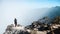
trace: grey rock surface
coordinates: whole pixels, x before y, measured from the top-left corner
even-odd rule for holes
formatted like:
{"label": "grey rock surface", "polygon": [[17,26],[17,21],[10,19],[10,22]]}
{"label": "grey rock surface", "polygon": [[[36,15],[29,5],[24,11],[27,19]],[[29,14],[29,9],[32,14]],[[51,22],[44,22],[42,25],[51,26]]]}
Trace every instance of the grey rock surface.
{"label": "grey rock surface", "polygon": [[[10,25],[8,25],[4,33],[2,34],[29,34],[29,32],[25,30],[24,31],[25,28],[24,27],[20,25],[17,25],[16,27],[12,24]],[[22,28],[23,27],[23,30]]]}

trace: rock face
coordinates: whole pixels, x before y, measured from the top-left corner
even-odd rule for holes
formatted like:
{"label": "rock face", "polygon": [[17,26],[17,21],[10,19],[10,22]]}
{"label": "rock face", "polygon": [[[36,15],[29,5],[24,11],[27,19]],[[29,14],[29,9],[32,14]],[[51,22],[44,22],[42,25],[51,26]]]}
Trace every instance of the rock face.
{"label": "rock face", "polygon": [[[51,33],[57,34],[58,33],[59,34],[60,32],[60,16],[59,16],[57,17],[56,17],[52,20],[51,18],[45,17],[36,21],[35,21],[30,25],[26,26],[27,29],[31,29],[32,30],[31,33],[34,34],[53,34]],[[57,31],[58,31],[58,32],[57,33]]]}
{"label": "rock face", "polygon": [[10,25],[8,25],[5,32],[2,34],[29,34],[29,32],[22,26],[21,25],[17,25],[16,27],[12,24]]}

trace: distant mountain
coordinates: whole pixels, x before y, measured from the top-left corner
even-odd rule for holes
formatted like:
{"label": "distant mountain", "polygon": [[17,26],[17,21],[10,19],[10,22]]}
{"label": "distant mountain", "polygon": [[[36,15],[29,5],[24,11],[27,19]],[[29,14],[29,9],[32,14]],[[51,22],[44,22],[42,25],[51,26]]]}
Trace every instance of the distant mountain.
{"label": "distant mountain", "polygon": [[55,6],[57,7],[53,7],[48,10],[49,12],[47,15],[52,18],[52,17],[59,16],[60,16],[60,6]]}
{"label": "distant mountain", "polygon": [[[56,16],[60,16],[60,6],[55,6],[57,7],[46,8],[42,8],[38,9],[40,8],[36,9],[33,9],[31,14],[29,15],[32,15],[34,19],[36,18],[37,19],[41,18],[46,17],[46,16],[50,18],[54,18]],[[36,16],[36,17],[35,18],[35,16]]]}

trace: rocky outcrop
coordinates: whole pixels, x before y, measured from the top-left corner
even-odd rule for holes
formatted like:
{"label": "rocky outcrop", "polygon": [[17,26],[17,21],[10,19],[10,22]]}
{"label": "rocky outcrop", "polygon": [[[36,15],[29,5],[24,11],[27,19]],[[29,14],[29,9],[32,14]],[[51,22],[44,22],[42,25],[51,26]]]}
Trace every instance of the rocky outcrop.
{"label": "rocky outcrop", "polygon": [[16,26],[16,27],[12,24],[10,25],[8,25],[5,32],[2,34],[30,34],[23,26],[19,25]]}

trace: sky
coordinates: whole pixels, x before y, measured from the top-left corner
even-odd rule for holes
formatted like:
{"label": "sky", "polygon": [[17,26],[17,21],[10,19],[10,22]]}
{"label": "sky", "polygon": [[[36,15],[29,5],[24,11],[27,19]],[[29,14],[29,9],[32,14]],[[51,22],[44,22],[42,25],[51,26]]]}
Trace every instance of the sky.
{"label": "sky", "polygon": [[14,18],[17,18],[18,22],[18,24],[25,25],[32,24],[29,22],[32,22],[40,18],[38,17],[44,15],[44,13],[47,13],[44,11],[45,12],[41,11],[34,11],[34,9],[47,8],[55,7],[56,6],[60,6],[60,0],[0,0],[0,32],[1,30],[0,34],[3,33],[6,28],[7,25],[14,23]]}

